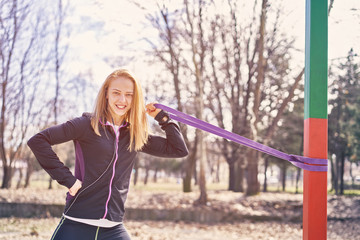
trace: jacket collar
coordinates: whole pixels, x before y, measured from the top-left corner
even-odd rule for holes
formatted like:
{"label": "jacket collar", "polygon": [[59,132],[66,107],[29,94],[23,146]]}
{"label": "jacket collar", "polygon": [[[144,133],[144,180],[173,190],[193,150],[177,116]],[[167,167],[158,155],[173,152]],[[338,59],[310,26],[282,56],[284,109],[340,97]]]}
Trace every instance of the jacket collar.
{"label": "jacket collar", "polygon": [[[115,125],[112,123],[108,121],[105,123],[102,122],[100,118],[99,121],[103,126],[110,126],[114,127]],[[122,124],[121,123],[120,127],[127,127],[131,124],[130,123],[124,120]]]}

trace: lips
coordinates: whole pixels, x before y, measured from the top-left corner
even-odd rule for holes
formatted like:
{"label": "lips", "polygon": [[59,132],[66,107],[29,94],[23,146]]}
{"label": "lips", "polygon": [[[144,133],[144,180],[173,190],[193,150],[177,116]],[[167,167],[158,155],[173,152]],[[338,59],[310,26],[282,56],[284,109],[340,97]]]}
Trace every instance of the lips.
{"label": "lips", "polygon": [[126,108],[126,105],[116,105],[116,104],[114,105],[118,108],[116,109],[123,110]]}

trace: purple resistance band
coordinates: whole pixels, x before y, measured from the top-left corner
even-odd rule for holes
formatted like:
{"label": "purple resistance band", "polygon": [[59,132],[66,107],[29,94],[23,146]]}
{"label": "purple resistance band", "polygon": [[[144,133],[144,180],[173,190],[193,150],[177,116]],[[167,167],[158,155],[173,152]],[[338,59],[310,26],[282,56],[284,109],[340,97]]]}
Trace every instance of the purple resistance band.
{"label": "purple resistance band", "polygon": [[254,149],[268,154],[288,161],[294,165],[305,170],[323,172],[327,172],[327,168],[328,160],[326,159],[310,158],[302,156],[294,155],[290,155],[282,152],[249,139],[228,131],[219,127],[212,125],[204,121],[198,119],[161,104],[155,104],[155,107],[163,110],[168,112],[170,117],[175,120],[194,127],[238,143]]}

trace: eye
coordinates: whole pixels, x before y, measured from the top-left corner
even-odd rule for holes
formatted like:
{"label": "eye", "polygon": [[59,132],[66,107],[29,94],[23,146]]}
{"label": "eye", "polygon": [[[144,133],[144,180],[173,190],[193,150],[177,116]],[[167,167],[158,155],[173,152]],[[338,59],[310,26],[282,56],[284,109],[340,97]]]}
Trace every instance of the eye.
{"label": "eye", "polygon": [[134,95],[129,93],[125,95],[128,97],[132,97]]}

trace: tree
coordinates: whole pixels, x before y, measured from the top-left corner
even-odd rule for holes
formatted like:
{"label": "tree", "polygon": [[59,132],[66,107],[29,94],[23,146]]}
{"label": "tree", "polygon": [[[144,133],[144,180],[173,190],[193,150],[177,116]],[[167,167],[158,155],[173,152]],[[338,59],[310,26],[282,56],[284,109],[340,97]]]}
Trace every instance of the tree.
{"label": "tree", "polygon": [[[182,78],[181,74],[182,70],[182,66],[186,65],[184,57],[182,56],[184,51],[182,40],[182,31],[177,21],[181,17],[174,13],[170,13],[168,8],[164,5],[162,6],[158,5],[159,15],[155,14],[148,14],[147,17],[151,24],[158,32],[159,38],[159,42],[156,44],[149,40],[148,41],[151,45],[153,50],[150,54],[155,56],[165,67],[165,71],[169,72],[172,79],[173,87],[174,87],[175,101],[169,101],[175,103],[179,111],[183,112],[187,109],[193,111],[193,100],[186,97],[186,90],[188,95],[192,95],[192,91],[186,86],[186,82]],[[184,166],[185,175],[183,179],[183,192],[192,192],[192,187],[191,183],[193,175],[195,171],[198,145],[198,136],[197,133],[193,141],[189,138],[189,131],[186,124],[180,124],[180,128],[185,142],[189,149],[190,154],[188,156],[185,160],[185,168]]]}
{"label": "tree", "polygon": [[[303,149],[303,139],[304,105],[304,99],[299,97],[291,104],[291,108],[284,112],[283,117],[279,123],[280,125],[269,143],[270,146],[283,152],[298,155],[302,155]],[[285,191],[287,174],[289,168],[296,169],[296,193],[298,193],[298,183],[300,178],[301,172],[301,168],[297,168],[292,165],[284,160],[279,159],[271,157],[270,158],[274,164],[278,165],[281,170],[282,191]],[[265,158],[265,166],[269,164],[269,158]],[[266,193],[266,183],[263,189]],[[266,169],[265,172],[265,181],[267,177]],[[302,89],[298,91],[304,91]]]}
{"label": "tree", "polygon": [[[53,124],[51,115],[53,111],[57,122],[60,101],[64,107],[64,102],[59,97],[59,82],[65,82],[65,86],[74,81],[60,81],[61,73],[61,66],[66,49],[66,44],[62,45],[60,39],[64,17],[67,8],[63,8],[62,1],[60,0],[58,6],[59,14],[53,14],[51,5],[46,2],[42,4],[34,4],[28,0],[13,0],[9,1],[1,0],[0,5],[0,60],[1,86],[2,94],[1,99],[0,144],[0,154],[3,165],[3,177],[2,188],[10,188],[15,161],[19,158],[27,159],[29,167],[26,174],[26,184],[27,186],[33,169],[30,165],[33,160],[24,149],[24,144],[31,134],[37,130]],[[51,81],[47,81],[54,78],[49,74],[55,72],[56,83],[55,92],[55,100],[46,93],[52,88]],[[51,16],[58,16],[56,23],[52,26],[55,21]],[[82,79],[78,77],[76,82],[83,83]],[[81,89],[85,91],[85,84]],[[53,68],[51,63],[55,63]]]}
{"label": "tree", "polygon": [[[187,0],[184,0],[186,11],[186,15],[187,23],[189,27],[187,34],[190,39],[191,44],[192,60],[196,86],[197,92],[195,97],[196,115],[197,119],[203,120],[204,104],[204,66],[205,55],[206,47],[205,49],[203,26],[202,27],[203,8],[204,2],[200,0],[197,5],[198,9],[196,14],[195,9],[191,13],[189,9],[189,4]],[[203,131],[196,129],[196,134],[198,138],[199,143],[197,152],[198,152],[199,163],[200,167],[199,172],[199,180],[200,194],[199,199],[195,202],[204,206],[207,202],[206,182],[205,173],[205,169],[206,159],[204,135]],[[195,30],[195,21],[193,20],[197,20],[197,30]]]}
{"label": "tree", "polygon": [[[212,74],[211,78],[212,90],[208,97],[210,103],[208,107],[211,109],[220,127],[225,128],[226,113],[231,116],[231,131],[254,140],[267,144],[276,130],[284,112],[293,100],[297,88],[305,70],[301,69],[297,74],[290,70],[291,52],[293,41],[288,39],[279,31],[281,11],[275,8],[271,9],[268,2],[263,0],[260,9],[260,16],[257,20],[256,2],[254,6],[251,21],[244,23],[238,27],[239,10],[233,1],[229,1],[230,22],[227,16],[217,16],[213,22],[212,30],[213,34],[209,42],[211,53]],[[224,139],[221,148],[229,165],[229,190],[244,191],[243,180],[246,170],[247,176],[247,195],[256,194],[259,190],[259,184],[257,179],[258,171],[259,154],[253,150],[241,148],[237,144],[231,143]],[[267,11],[275,11],[275,20],[271,27],[266,27]],[[222,58],[215,56],[221,43],[222,53]]]}
{"label": "tree", "polygon": [[346,61],[330,69],[330,76],[332,77],[333,81],[330,87],[332,93],[334,97],[329,102],[330,107],[332,107],[329,117],[329,151],[331,167],[332,187],[335,191],[336,194],[344,194],[344,168],[346,160],[353,161],[359,161],[359,134],[360,136],[359,118],[360,100],[359,95],[360,89],[359,85],[360,77],[360,71],[359,64],[355,62],[355,57],[356,55],[352,48],[348,54]]}
{"label": "tree", "polygon": [[[259,5],[256,0],[250,18],[241,19],[243,6],[237,6],[238,1],[229,1],[225,12],[213,14],[219,7],[224,8],[223,1],[201,2],[194,1],[192,9],[197,9],[201,6],[201,11],[192,11],[188,14],[185,2],[185,8],[180,7],[172,12],[164,4],[160,11],[162,17],[151,16],[151,21],[159,33],[159,40],[151,42],[155,54],[173,78],[178,109],[197,116],[199,104],[195,100],[200,93],[198,81],[200,75],[203,82],[203,100],[204,104],[203,117],[223,128],[252,139],[264,142],[270,141],[284,112],[293,98],[303,75],[302,67],[298,72],[291,71],[291,52],[293,40],[288,38],[280,30],[281,7],[273,7],[265,0]],[[259,190],[259,184],[257,178],[259,154],[252,150],[241,147],[238,144],[224,140],[219,141],[219,147],[228,163],[230,176],[228,189],[236,191],[244,191],[244,176],[247,172],[247,194],[256,194]],[[198,131],[191,145],[190,153],[194,153],[195,146],[200,143]],[[186,167],[187,176],[191,175],[195,165],[193,160]],[[267,15],[270,11],[273,21],[268,25]],[[190,178],[184,177],[184,186],[190,183]],[[189,137],[184,134],[185,140]]]}
{"label": "tree", "polygon": [[[208,46],[210,51],[211,77],[211,84],[214,91],[209,92],[207,98],[209,102],[207,106],[214,114],[218,124],[221,128],[225,128],[225,115],[226,105],[229,104],[231,111],[232,132],[244,135],[246,130],[241,127],[241,116],[242,112],[240,103],[241,95],[243,92],[240,82],[241,76],[241,70],[240,66],[241,62],[240,56],[241,52],[240,37],[238,30],[238,22],[236,13],[229,0],[231,22],[229,27],[224,27],[226,17],[216,16],[211,23],[211,33]],[[220,147],[229,166],[229,185],[228,189],[242,192],[243,190],[244,163],[241,157],[241,153],[244,148],[223,138]],[[221,64],[217,64],[216,51],[219,47],[222,43],[223,57],[225,63]],[[225,68],[224,79],[219,76],[219,68]],[[229,86],[232,90],[228,92],[225,86]],[[227,101],[224,105],[224,97]],[[234,76],[230,73],[234,71]],[[234,49],[233,53],[230,49]]]}
{"label": "tree", "polygon": [[1,0],[0,5],[0,59],[1,101],[0,132],[0,155],[3,165],[3,179],[1,188],[10,188],[13,174],[13,169],[15,162],[21,155],[22,149],[30,127],[40,120],[39,113],[43,111],[43,103],[37,101],[37,96],[42,94],[40,86],[41,76],[46,66],[48,58],[48,53],[43,41],[46,36],[46,20],[41,12],[42,9],[38,8],[29,1],[7,1]]}
{"label": "tree", "polygon": [[[54,126],[58,124],[59,103],[61,84],[60,86],[61,74],[61,67],[63,63],[67,50],[67,46],[61,48],[61,41],[63,29],[64,22],[66,15],[68,6],[64,6],[63,1],[59,0],[57,6],[56,13],[52,16],[55,16],[54,23],[55,38],[54,41],[54,64],[55,86],[55,93],[53,101]],[[50,176],[49,181],[49,189],[52,189],[52,180]]]}

